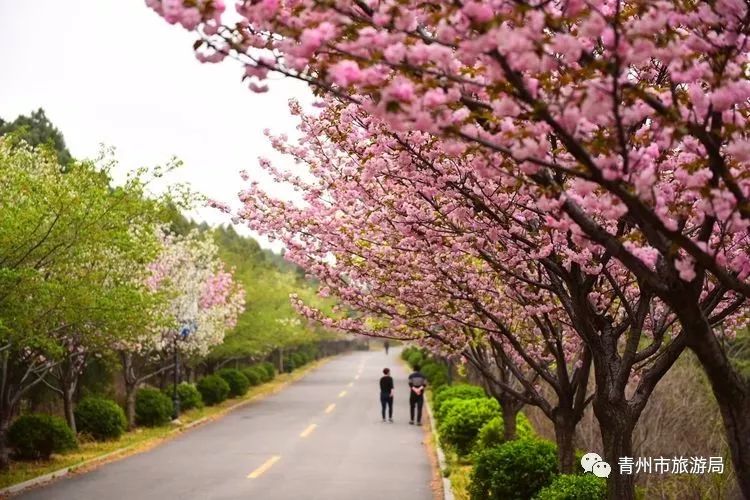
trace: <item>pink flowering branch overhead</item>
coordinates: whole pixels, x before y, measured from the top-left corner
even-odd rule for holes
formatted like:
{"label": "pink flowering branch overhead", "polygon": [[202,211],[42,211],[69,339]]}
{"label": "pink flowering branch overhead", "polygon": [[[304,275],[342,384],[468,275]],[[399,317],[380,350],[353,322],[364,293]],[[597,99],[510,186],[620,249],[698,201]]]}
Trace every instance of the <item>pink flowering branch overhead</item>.
{"label": "pink flowering branch overhead", "polygon": [[[383,191],[378,200],[407,212],[415,192],[432,200],[449,189],[464,188],[466,171],[477,177],[473,190],[499,185],[528,197],[519,204],[536,214],[533,230],[549,236],[547,241],[528,239],[528,217],[511,210],[511,217],[499,217],[515,199],[505,200],[501,210],[466,191],[461,195],[472,203],[446,207],[440,218],[462,226],[491,216],[484,235],[462,236],[478,247],[509,244],[493,235],[504,230],[512,234],[513,247],[533,258],[559,260],[563,269],[581,269],[586,278],[560,281],[572,296],[608,281],[619,305],[623,297],[669,309],[679,323],[685,344],[696,353],[708,376],[722,412],[732,457],[744,494],[750,497],[750,387],[730,364],[715,328],[727,320],[735,326],[745,323],[750,290],[748,136],[748,5],[738,0],[693,3],[673,1],[523,2],[504,0],[462,2],[267,0],[237,2],[235,14],[223,13],[223,5],[212,2],[170,2],[172,20],[181,9],[198,8],[200,23],[182,23],[200,35],[196,48],[201,60],[215,63],[229,56],[242,62],[251,90],[264,90],[269,74],[278,73],[302,80],[352,106],[352,119],[377,120],[386,131],[404,134],[391,140],[407,145],[406,156],[440,153],[446,162],[470,158],[451,173],[440,172],[437,184],[408,178],[411,197]],[[373,157],[357,157],[363,176],[376,176],[380,152],[372,150]],[[403,248],[422,239],[420,211],[404,226],[417,228]],[[505,267],[523,283],[529,276],[515,272],[523,256],[493,263]],[[576,331],[592,349],[597,338],[580,327]],[[601,292],[592,301],[605,308],[611,300]],[[299,234],[296,245],[313,244],[314,237]],[[609,490],[613,498],[630,498],[633,492]],[[323,214],[336,221],[335,199]],[[641,309],[632,306],[624,314],[638,319]],[[388,163],[396,176],[406,165]],[[442,232],[428,233],[436,244],[442,241]],[[280,211],[286,206],[270,200],[268,206]],[[155,10],[166,16],[164,1]],[[626,365],[640,355],[626,355]],[[321,248],[317,260],[326,258]]]}

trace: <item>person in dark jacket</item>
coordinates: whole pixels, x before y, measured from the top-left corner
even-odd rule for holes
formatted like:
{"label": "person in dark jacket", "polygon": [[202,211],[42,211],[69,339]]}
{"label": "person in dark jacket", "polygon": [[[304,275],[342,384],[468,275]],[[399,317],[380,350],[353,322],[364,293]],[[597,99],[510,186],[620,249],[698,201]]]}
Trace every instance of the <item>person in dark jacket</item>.
{"label": "person in dark jacket", "polygon": [[419,371],[420,367],[418,366],[414,366],[415,371],[409,376],[408,381],[410,389],[410,425],[415,424],[415,409],[416,411],[416,425],[421,425],[422,414],[424,402],[424,393],[427,383],[426,377]]}
{"label": "person in dark jacket", "polygon": [[388,420],[393,424],[393,416],[394,386],[393,379],[390,375],[390,368],[383,368],[383,376],[380,380],[380,395],[381,407],[382,421],[386,423],[386,407],[388,410]]}

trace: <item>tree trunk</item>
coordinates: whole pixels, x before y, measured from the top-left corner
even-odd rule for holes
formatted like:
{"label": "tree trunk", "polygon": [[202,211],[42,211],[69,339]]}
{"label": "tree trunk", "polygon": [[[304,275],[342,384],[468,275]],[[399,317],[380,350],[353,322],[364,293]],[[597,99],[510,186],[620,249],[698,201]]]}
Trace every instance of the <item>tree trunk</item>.
{"label": "tree trunk", "polygon": [[620,474],[618,465],[620,457],[633,457],[632,446],[632,434],[636,420],[628,416],[629,411],[627,407],[602,402],[597,399],[593,402],[594,411],[599,422],[602,436],[604,459],[611,467],[611,472],[607,480],[608,500],[635,500],[634,474]]}
{"label": "tree trunk", "polygon": [[121,357],[121,362],[123,370],[123,380],[125,388],[126,398],[126,415],[128,426],[128,430],[132,430],[135,426],[135,412],[136,390],[138,381],[133,371],[133,362],[132,353],[124,351],[120,353]]}
{"label": "tree trunk", "polygon": [[7,440],[8,432],[10,425],[10,415],[6,415],[4,411],[0,416],[0,471],[5,471],[9,469],[10,461],[10,457],[9,459],[10,452]]}
{"label": "tree trunk", "polygon": [[74,400],[79,374],[79,367],[78,362],[83,360],[73,358],[69,358],[60,368],[60,375],[59,380],[64,409],[65,417],[68,424],[76,435],[77,429],[74,412],[75,405]]}
{"label": "tree trunk", "polygon": [[570,474],[578,472],[580,465],[575,463],[575,455],[574,440],[576,424],[575,420],[565,415],[557,414],[553,420],[555,436],[557,446],[558,466],[560,472],[566,474]]}
{"label": "tree trunk", "polygon": [[135,384],[130,384],[126,382],[126,415],[128,423],[128,429],[131,430],[135,427],[135,417],[136,395],[136,389]]}
{"label": "tree trunk", "polygon": [[747,383],[739,377],[711,331],[709,339],[704,335],[698,340],[690,339],[689,348],[695,353],[703,368],[709,380],[721,414],[726,438],[738,485],[744,498],[750,499],[750,388]]}
{"label": "tree trunk", "polygon": [[74,403],[73,398],[75,390],[75,386],[71,387],[63,387],[63,400],[65,416],[67,422],[69,426],[72,430],[74,434],[77,434],[77,430],[74,411]]}
{"label": "tree trunk", "polygon": [[511,441],[517,439],[517,416],[521,408],[514,405],[508,405],[508,408],[502,408],[503,414],[503,423],[504,441]]}
{"label": "tree trunk", "polygon": [[677,315],[684,330],[687,334],[687,346],[694,352],[707,376],[721,413],[724,429],[738,485],[744,498],[750,499],[750,385],[736,370],[727,356],[711,325],[702,310],[689,301],[681,300],[682,296],[678,294],[670,305]]}

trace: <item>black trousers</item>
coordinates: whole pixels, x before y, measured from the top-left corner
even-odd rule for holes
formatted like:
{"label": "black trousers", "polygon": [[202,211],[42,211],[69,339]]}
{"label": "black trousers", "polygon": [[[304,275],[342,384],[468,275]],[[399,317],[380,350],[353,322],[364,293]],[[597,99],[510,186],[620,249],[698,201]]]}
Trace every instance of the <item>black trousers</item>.
{"label": "black trousers", "polygon": [[423,406],[424,402],[424,395],[417,395],[411,392],[410,397],[410,420],[413,421],[415,420],[415,408],[416,410],[416,421],[421,424]]}
{"label": "black trousers", "polygon": [[388,393],[382,393],[381,391],[380,397],[382,418],[385,419],[386,417],[386,408],[388,408],[388,417],[392,419],[393,415],[393,402],[394,398]]}

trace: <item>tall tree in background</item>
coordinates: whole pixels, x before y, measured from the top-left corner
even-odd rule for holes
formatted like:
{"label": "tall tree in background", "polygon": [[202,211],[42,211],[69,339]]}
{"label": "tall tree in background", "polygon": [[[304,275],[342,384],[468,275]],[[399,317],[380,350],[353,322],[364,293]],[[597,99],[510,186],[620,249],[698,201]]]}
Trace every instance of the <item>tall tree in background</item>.
{"label": "tall tree in background", "polygon": [[43,108],[37,110],[32,112],[29,116],[21,115],[11,122],[6,122],[0,119],[0,136],[13,133],[24,142],[32,146],[47,146],[56,152],[58,161],[64,168],[72,162],[72,156],[66,146],[63,135],[51,122],[47,117]]}

